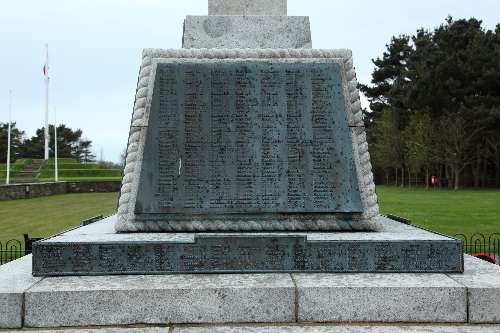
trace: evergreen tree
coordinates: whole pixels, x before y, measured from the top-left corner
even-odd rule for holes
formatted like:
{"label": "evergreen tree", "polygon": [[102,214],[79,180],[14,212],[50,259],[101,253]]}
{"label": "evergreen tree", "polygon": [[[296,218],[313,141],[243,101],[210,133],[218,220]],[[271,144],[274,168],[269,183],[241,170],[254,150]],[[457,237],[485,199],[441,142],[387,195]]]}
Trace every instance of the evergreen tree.
{"label": "evergreen tree", "polygon": [[95,160],[95,155],[92,154],[92,141],[83,139],[79,141],[77,152],[79,156],[81,162],[85,164],[85,163],[94,162]]}
{"label": "evergreen tree", "polygon": [[[15,122],[12,122],[11,125],[11,162],[14,162],[16,158],[20,156],[20,147],[22,146],[23,142],[24,131],[18,129]],[[7,157],[8,130],[8,123],[0,123],[0,163],[6,163]]]}
{"label": "evergreen tree", "polygon": [[[82,130],[78,129],[74,131],[62,124],[57,127],[58,147],[58,155],[60,158],[69,157],[79,158],[78,146],[82,135]],[[25,157],[34,157],[43,158],[45,141],[44,136],[44,129],[43,127],[36,130],[36,135],[31,138],[26,140],[22,148],[22,155]],[[54,126],[49,124],[49,133],[50,139],[49,144],[49,148],[52,153],[54,152]]]}
{"label": "evergreen tree", "polygon": [[398,125],[399,124],[398,113],[393,109],[383,109],[374,122],[372,129],[373,137],[376,138],[371,145],[371,150],[374,162],[384,170],[387,179],[391,170],[394,170],[395,174],[398,175],[398,169],[403,168],[403,150],[400,132]]}
{"label": "evergreen tree", "polygon": [[[500,23],[494,31],[484,31],[481,21],[473,18],[457,20],[448,17],[444,23],[433,31],[419,30],[410,39],[405,36],[394,37],[381,58],[374,61],[376,67],[373,73],[371,86],[360,86],[370,100],[372,110],[371,117],[376,121],[382,118],[380,111],[388,107],[398,113],[398,128],[404,132],[405,149],[402,165],[406,165],[413,173],[429,165],[428,158],[422,167],[422,156],[431,153],[432,166],[439,175],[443,170],[451,185],[456,189],[463,183],[462,179],[467,175],[476,186],[487,183],[485,173],[492,172],[498,175],[496,157],[492,153],[496,149],[498,137],[496,135],[500,130]],[[417,111],[426,109],[434,129],[431,142],[425,142],[433,148],[424,150],[421,146],[421,121],[429,122],[428,118],[417,120],[422,115]],[[378,140],[374,131],[369,131],[369,140],[377,144]],[[386,168],[380,159],[376,160],[375,167]]]}
{"label": "evergreen tree", "polygon": [[360,89],[370,101],[370,107],[373,112],[371,116],[375,116],[384,109],[389,107],[394,109],[403,110],[407,110],[407,86],[410,80],[408,61],[413,49],[409,44],[410,37],[403,35],[392,38],[390,44],[386,45],[387,51],[383,53],[382,57],[372,60],[375,66],[375,69],[372,75],[372,85],[360,85]]}
{"label": "evergreen tree", "polygon": [[428,188],[429,182],[429,173],[432,163],[432,136],[433,138],[432,127],[433,129],[430,113],[428,109],[422,109],[424,110],[419,110],[410,116],[409,124],[408,125],[403,132],[404,143],[405,147],[405,161],[410,173],[418,174],[423,168],[425,171],[425,180],[426,188]]}

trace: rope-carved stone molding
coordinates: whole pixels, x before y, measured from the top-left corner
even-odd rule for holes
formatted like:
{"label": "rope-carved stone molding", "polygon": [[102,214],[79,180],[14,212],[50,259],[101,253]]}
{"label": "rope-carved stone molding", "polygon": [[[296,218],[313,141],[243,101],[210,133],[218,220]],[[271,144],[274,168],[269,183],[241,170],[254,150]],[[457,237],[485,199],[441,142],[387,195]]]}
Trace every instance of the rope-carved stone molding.
{"label": "rope-carved stone molding", "polygon": [[[379,208],[375,188],[363,121],[363,117],[351,51],[346,49],[330,50],[312,49],[145,49],[139,75],[129,136],[124,174],[118,206],[117,221],[115,228],[118,232],[134,232],[143,231],[156,232],[163,231],[167,232],[196,231],[308,231],[375,230],[379,228]],[[324,215],[322,219],[296,219],[291,215],[286,219],[261,221],[248,219],[237,221],[217,220],[199,221],[194,218],[178,221],[137,221],[134,214],[136,197],[139,186],[142,160],[154,82],[155,60],[169,59],[288,59],[339,59],[344,65],[346,85],[346,104],[354,151],[355,161],[363,211],[358,220],[346,222],[333,215]]]}

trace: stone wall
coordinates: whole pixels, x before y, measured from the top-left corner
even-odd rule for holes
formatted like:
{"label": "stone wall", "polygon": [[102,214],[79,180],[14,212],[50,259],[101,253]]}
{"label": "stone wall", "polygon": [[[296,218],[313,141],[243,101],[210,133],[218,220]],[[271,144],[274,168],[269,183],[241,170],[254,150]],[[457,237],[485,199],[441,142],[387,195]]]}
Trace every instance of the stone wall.
{"label": "stone wall", "polygon": [[102,181],[100,182],[70,182],[48,183],[19,184],[13,185],[6,185],[0,186],[0,200],[24,199],[58,194],[73,193],[109,192],[119,192],[121,181]]}

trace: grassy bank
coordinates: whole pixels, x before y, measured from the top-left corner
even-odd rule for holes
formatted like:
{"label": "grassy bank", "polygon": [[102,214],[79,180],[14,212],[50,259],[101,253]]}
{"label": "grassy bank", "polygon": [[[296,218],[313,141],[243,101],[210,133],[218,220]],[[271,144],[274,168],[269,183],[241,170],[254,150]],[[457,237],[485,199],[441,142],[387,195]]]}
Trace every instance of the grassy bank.
{"label": "grassy bank", "polygon": [[59,195],[29,199],[6,201],[0,201],[0,241],[4,242],[11,238],[22,239],[23,233],[27,233],[32,237],[44,237],[49,236],[78,225],[81,220],[98,215],[108,215],[114,212],[116,208],[117,198],[117,193],[91,193],[87,194],[69,194]]}
{"label": "grassy bank", "polygon": [[456,191],[444,189],[436,189],[426,190],[422,188],[406,188],[378,186],[377,191],[382,212],[394,214],[411,219],[414,224],[439,232],[450,235],[461,233],[468,235],[478,232],[485,234],[500,232],[500,189],[483,189],[479,190],[467,189]]}
{"label": "grassy bank", "polygon": [[[69,181],[95,181],[116,180],[120,180],[122,174],[121,169],[107,168],[100,164],[82,164],[77,159],[65,158],[63,159],[58,159],[58,174],[60,180]],[[50,159],[44,163],[38,176],[38,181],[48,182],[49,181],[53,181],[54,177],[54,167],[55,169],[54,159]]]}
{"label": "grassy bank", "polygon": [[[381,186],[377,188],[382,212],[394,214],[411,219],[414,224],[439,232],[451,235],[462,233],[470,235],[476,232],[488,234],[500,231],[500,190],[459,190],[461,191],[413,189]],[[113,193],[91,193],[87,194],[70,194],[24,200],[0,201],[0,242],[13,238],[22,239],[22,233],[28,233],[33,237],[41,237],[48,236],[78,225],[81,220],[98,215],[107,215],[112,213],[116,210],[117,194]]]}

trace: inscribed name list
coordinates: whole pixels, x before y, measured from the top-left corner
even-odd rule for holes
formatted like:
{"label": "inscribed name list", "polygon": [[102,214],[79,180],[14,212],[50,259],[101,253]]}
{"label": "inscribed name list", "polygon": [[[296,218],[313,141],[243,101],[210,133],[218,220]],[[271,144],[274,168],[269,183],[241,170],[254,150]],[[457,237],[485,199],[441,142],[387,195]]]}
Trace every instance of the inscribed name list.
{"label": "inscribed name list", "polygon": [[333,62],[313,62],[206,61],[158,63],[157,67],[136,210],[137,216],[153,214],[264,213],[356,213],[362,211],[354,161],[350,129],[348,125],[340,64]]}

